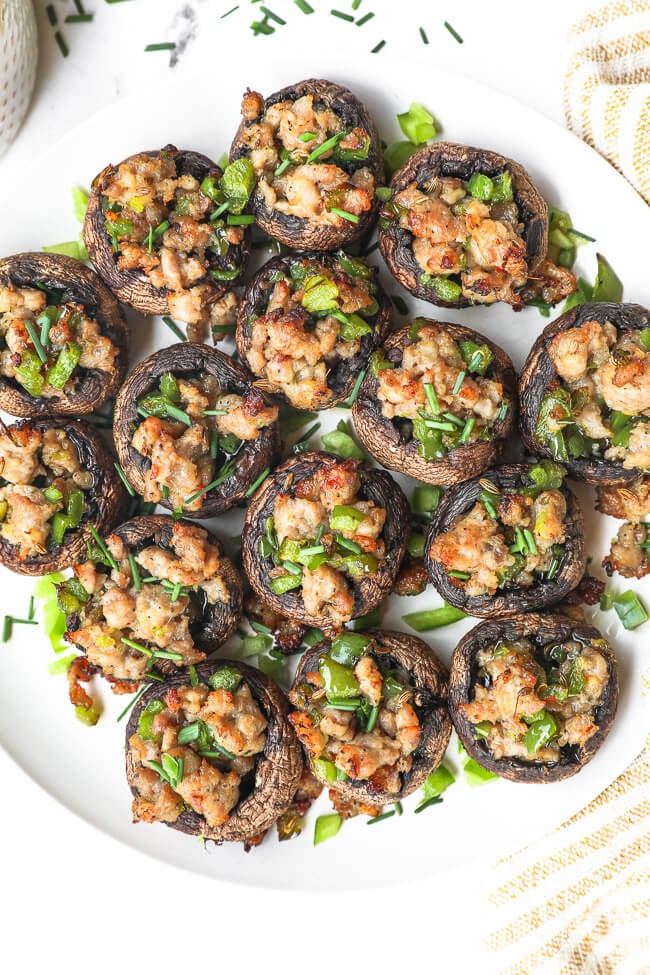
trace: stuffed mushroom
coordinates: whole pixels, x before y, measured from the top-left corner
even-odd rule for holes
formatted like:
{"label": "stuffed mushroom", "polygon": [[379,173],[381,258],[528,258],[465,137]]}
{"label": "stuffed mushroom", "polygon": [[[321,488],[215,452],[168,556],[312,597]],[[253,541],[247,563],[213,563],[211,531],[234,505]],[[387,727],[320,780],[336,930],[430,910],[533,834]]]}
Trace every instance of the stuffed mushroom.
{"label": "stuffed mushroom", "polygon": [[330,788],[356,802],[392,803],[412,793],[441,762],[450,739],[451,725],[446,705],[448,674],[429,646],[418,638],[395,632],[379,630],[371,633],[344,633],[311,649],[301,659],[289,696],[296,709],[289,715],[315,774],[328,783]]}
{"label": "stuffed mushroom", "polygon": [[564,482],[565,470],[560,465],[544,461],[534,465],[512,465],[495,468],[446,492],[434,515],[425,547],[425,561],[431,582],[448,603],[474,616],[492,616],[537,609],[560,601],[582,578],[586,563],[583,517],[577,499]]}
{"label": "stuffed mushroom", "polygon": [[391,194],[380,209],[379,246],[393,276],[408,290],[419,298],[448,308],[502,301],[519,311],[530,298],[540,297],[551,305],[575,290],[575,278],[567,269],[555,266],[547,258],[548,208],[525,169],[515,161],[491,151],[439,141],[418,151],[394,175],[390,184]]}
{"label": "stuffed mushroom", "polygon": [[236,339],[240,357],[258,379],[258,385],[300,410],[321,410],[337,404],[351,394],[360,373],[367,365],[370,354],[389,330],[391,319],[390,301],[376,279],[376,268],[339,250],[336,255],[310,253],[272,259],[252,278],[240,307]]}
{"label": "stuffed mushroom", "polygon": [[107,532],[119,520],[126,496],[112,459],[92,426],[80,420],[53,417],[52,419],[24,420],[8,427],[0,421],[0,562],[13,571],[28,575],[43,575],[66,568],[82,557],[94,531]]}
{"label": "stuffed mushroom", "polygon": [[577,773],[594,755],[609,732],[616,713],[618,697],[617,663],[613,651],[596,628],[556,614],[528,614],[479,624],[464,637],[454,651],[450,675],[449,706],[453,724],[468,753],[483,767],[509,780],[534,783],[558,781]]}
{"label": "stuffed mushroom", "polygon": [[248,373],[231,358],[203,344],[182,343],[154,353],[135,368],[121,389],[115,405],[114,436],[119,458],[127,478],[145,501],[154,502],[191,518],[203,518],[222,513],[245,499],[254,484],[273,463],[278,447],[278,407],[254,385]]}
{"label": "stuffed mushroom", "polygon": [[0,408],[15,416],[30,417],[61,415],[81,416],[98,408],[110,397],[115,395],[124,377],[128,350],[128,328],[118,302],[97,274],[77,260],[55,254],[21,253],[0,261]]}
{"label": "stuffed mushroom", "polygon": [[534,454],[551,457],[563,463],[575,478],[599,485],[631,484],[650,467],[650,311],[640,305],[598,302],[577,305],[546,327],[533,346],[520,377],[520,428],[524,446]]}
{"label": "stuffed mushroom", "polygon": [[516,380],[511,361],[503,350],[476,332],[463,326],[420,318],[389,336],[381,349],[372,356],[370,368],[361,386],[353,407],[354,425],[363,446],[384,466],[432,484],[454,484],[473,476],[497,461],[512,431],[516,406]]}
{"label": "stuffed mushroom", "polygon": [[249,205],[261,229],[284,244],[297,249],[334,250],[360,237],[372,224],[377,212],[375,189],[383,180],[383,165],[380,141],[374,121],[365,107],[348,89],[321,79],[309,79],[284,88],[265,99],[259,93],[248,90],[242,100],[242,119],[230,152],[231,161],[246,160],[251,167],[256,183]]}
{"label": "stuffed mushroom", "polygon": [[161,150],[141,152],[105,169],[94,179],[85,220],[84,237],[90,259],[119,300],[145,314],[168,314],[192,326],[192,337],[201,338],[215,315],[220,320],[219,298],[243,275],[250,250],[250,215],[242,214],[251,188],[242,174],[229,168],[224,171],[202,154],[169,146]]}
{"label": "stuffed mushroom", "polygon": [[103,539],[98,534],[85,560],[73,567],[74,575],[58,587],[58,602],[67,615],[67,639],[84,653],[91,668],[113,682],[129,690],[148,680],[151,674],[174,673],[200,663],[227,640],[242,616],[242,581],[233,563],[225,556],[217,539],[202,527],[165,516],[141,516],[121,525]]}
{"label": "stuffed mushroom", "polygon": [[288,718],[288,701],[278,686],[264,673],[235,661],[221,660],[198,667],[194,683],[182,675],[149,687],[133,709],[126,731],[126,775],[134,798],[132,806],[134,822],[160,822],[185,833],[217,841],[248,841],[268,829],[290,806],[304,770],[301,749]]}
{"label": "stuffed mushroom", "polygon": [[356,458],[345,460],[322,452],[307,452],[284,463],[271,474],[254,495],[247,512],[242,538],[244,570],[256,594],[276,612],[310,626],[337,627],[372,610],[391,590],[406,548],[410,511],[402,491],[387,473],[364,468]]}

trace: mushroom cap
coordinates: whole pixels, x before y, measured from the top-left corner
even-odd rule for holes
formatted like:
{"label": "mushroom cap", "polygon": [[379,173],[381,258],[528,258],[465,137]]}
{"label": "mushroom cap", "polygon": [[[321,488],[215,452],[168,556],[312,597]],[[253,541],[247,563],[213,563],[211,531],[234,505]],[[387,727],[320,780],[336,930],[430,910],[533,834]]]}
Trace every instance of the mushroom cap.
{"label": "mushroom cap", "polygon": [[480,650],[502,639],[513,641],[523,637],[529,637],[540,642],[563,642],[574,637],[585,643],[603,637],[596,628],[555,613],[513,614],[508,618],[481,622],[463,637],[454,651],[450,668],[449,709],[454,727],[468,753],[484,768],[502,777],[519,782],[540,783],[558,781],[572,776],[591,760],[609,732],[616,713],[619,692],[617,663],[613,652],[607,644],[597,649],[607,657],[609,680],[601,704],[594,710],[598,731],[582,746],[574,746],[566,751],[557,763],[538,763],[516,758],[496,759],[482,741],[475,736],[472,725],[459,706],[469,701],[476,674],[475,658]]}
{"label": "mushroom cap", "polygon": [[[369,370],[360,388],[352,410],[355,429],[362,444],[374,458],[386,467],[417,479],[422,482],[439,485],[454,485],[476,475],[497,462],[512,433],[516,411],[516,375],[511,360],[504,350],[481,334],[462,325],[425,319],[428,324],[439,326],[446,330],[456,342],[469,341],[487,345],[494,356],[489,375],[502,383],[504,400],[509,400],[510,405],[504,418],[495,420],[490,440],[477,440],[453,449],[444,458],[428,461],[419,455],[416,442],[409,438],[405,443],[395,423],[383,415],[382,406],[377,396],[379,381]],[[388,336],[382,347],[390,361],[397,365],[401,363],[403,350],[410,344],[409,331],[411,326],[407,325]]]}
{"label": "mushroom cap", "polygon": [[106,400],[116,394],[124,378],[128,361],[129,330],[121,309],[115,297],[97,273],[81,262],[69,257],[52,253],[21,253],[0,260],[0,286],[10,282],[19,287],[39,286],[63,292],[62,300],[80,303],[90,317],[97,321],[102,335],[110,339],[118,351],[111,372],[94,369],[82,369],[74,392],[53,398],[33,397],[16,380],[0,375],[0,409],[18,417],[81,416],[99,408]]}
{"label": "mushroom cap", "polygon": [[[192,810],[185,810],[176,821],[165,825],[185,833],[218,841],[244,841],[269,828],[290,805],[303,772],[302,750],[288,719],[289,703],[285,695],[272,679],[260,671],[240,662],[221,659],[212,664],[204,664],[196,668],[200,682],[207,682],[208,677],[219,667],[226,666],[239,672],[267,719],[266,742],[263,753],[256,760],[254,789],[237,803],[227,822],[218,827],[210,827],[201,815]],[[129,741],[137,731],[140,715],[150,700],[160,698],[172,688],[187,685],[187,675],[179,675],[148,688],[134,706],[126,730],[126,776],[135,799],[139,794],[134,782],[136,767]]]}
{"label": "mushroom cap", "polygon": [[[519,208],[521,221],[524,225],[523,238],[526,244],[526,262],[532,275],[546,255],[548,239],[548,207],[522,164],[493,151],[447,142],[436,142],[417,151],[392,177],[389,187],[398,193],[414,182],[421,186],[437,177],[454,177],[467,181],[476,172],[492,177],[507,171],[511,174],[514,199]],[[434,290],[420,283],[422,269],[415,259],[412,246],[413,235],[395,221],[390,221],[388,227],[379,230],[378,238],[381,251],[392,274],[409,292],[421,299],[443,307],[454,308],[466,307],[473,303],[462,296],[455,301],[443,301]]]}
{"label": "mushroom cap", "polygon": [[[358,222],[346,222],[341,228],[328,224],[315,224],[306,218],[284,214],[266,204],[262,194],[254,190],[249,202],[249,209],[254,213],[258,226],[271,237],[290,247],[300,250],[306,249],[328,251],[344,246],[362,236],[375,221],[380,202],[374,197],[370,209],[359,216]],[[346,128],[363,127],[371,137],[367,159],[342,164],[341,168],[350,173],[365,167],[372,171],[377,185],[383,183],[384,173],[381,140],[374,120],[363,103],[347,88],[323,79],[306,79],[272,94],[264,101],[265,111],[276,103],[287,100],[292,101],[311,93],[315,102],[322,103],[339,117]],[[239,126],[229,153],[231,161],[249,154],[243,137],[249,124],[244,119]]]}
{"label": "mushroom cap", "polygon": [[[131,444],[134,428],[142,421],[136,409],[138,400],[157,386],[161,377],[170,371],[175,377],[190,378],[202,372],[215,376],[223,391],[245,396],[255,389],[270,404],[271,400],[254,387],[251,375],[231,357],[205,344],[182,342],[159,350],[141,361],[128,376],[120,391],[115,404],[113,431],[115,444],[120,462],[129,481],[138,493],[143,495],[145,491],[145,476],[151,462],[138,452]],[[265,470],[272,465],[279,449],[279,425],[277,422],[261,429],[254,441],[244,441],[236,457],[236,466],[232,473],[219,485],[206,494],[200,510],[182,513],[184,518],[201,519],[221,514],[244,500],[250,487]],[[157,503],[171,510],[174,505],[167,499],[162,499]]]}
{"label": "mushroom cap", "polygon": [[583,515],[577,498],[564,483],[560,489],[566,498],[567,512],[564,522],[566,539],[564,543],[565,553],[557,574],[550,580],[541,580],[528,587],[497,590],[496,595],[467,596],[463,587],[454,584],[441,563],[432,559],[430,552],[435,537],[450,529],[453,521],[473,508],[481,489],[480,480],[490,480],[499,488],[513,489],[528,485],[527,475],[533,465],[519,464],[501,466],[487,471],[482,475],[455,486],[445,493],[434,514],[425,545],[425,565],[431,581],[438,592],[448,603],[475,617],[493,617],[533,611],[561,601],[568,592],[575,588],[584,574],[586,559]]}
{"label": "mushroom cap", "polygon": [[[549,387],[559,378],[547,350],[553,339],[560,333],[594,320],[601,324],[609,321],[620,332],[640,330],[650,327],[650,311],[641,305],[628,303],[593,302],[578,305],[561,315],[546,326],[535,342],[526,360],[519,379],[519,425],[522,442],[528,451],[537,456],[552,458],[551,450],[536,437],[536,426],[542,401]],[[638,468],[627,469],[619,462],[596,457],[585,458],[581,457],[562,462],[573,478],[595,485],[621,485],[635,480],[641,474]]]}

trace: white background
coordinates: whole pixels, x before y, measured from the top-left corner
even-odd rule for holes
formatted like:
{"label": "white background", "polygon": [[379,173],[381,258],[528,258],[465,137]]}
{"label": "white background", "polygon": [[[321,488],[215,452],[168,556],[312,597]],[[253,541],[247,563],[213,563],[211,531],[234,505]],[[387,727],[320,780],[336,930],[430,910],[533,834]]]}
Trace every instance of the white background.
{"label": "white background", "polygon": [[[148,972],[155,967],[216,971],[228,968],[319,971],[375,965],[464,974],[479,961],[481,972],[491,972],[491,960],[480,940],[489,923],[487,895],[492,885],[489,866],[479,865],[461,874],[424,879],[420,885],[371,894],[291,895],[234,888],[164,867],[110,840],[68,813],[33,783],[0,751],[0,815],[2,968],[6,971],[126,972]],[[220,45],[237,46],[243,58],[280,57],[290,82],[292,46],[349,47],[350,59],[385,38],[387,55],[421,59],[499,88],[562,123],[562,45],[571,23],[588,4],[548,2],[543,5],[514,2],[363,0],[357,15],[373,10],[377,16],[361,28],[336,21],[328,12],[332,6],[348,11],[350,0],[310,0],[317,13],[305,18],[290,0],[271,0],[266,4],[288,21],[271,36],[254,37],[247,26],[257,16],[256,5],[240,1],[240,9],[222,21],[219,16],[236,4],[234,0],[135,0],[110,5],[99,0],[85,0],[86,9],[95,13],[94,23],[63,26],[71,55],[64,60],[54,42],[43,0],[37,0],[40,38],[39,76],[30,114],[14,144],[0,162],[0,185],[3,189],[45,147],[106,104],[177,73],[202,71],[209,86],[229,85],[219,66]],[[194,28],[196,32],[172,68],[168,52],[144,53],[145,44],[184,38]],[[30,206],[47,206],[47,172],[43,175]],[[74,11],[70,0],[52,0],[61,18]],[[446,18],[465,39],[461,46],[443,28]],[[420,98],[435,112],[435,92],[423,91]],[[416,28],[423,25],[431,43],[424,47]],[[21,652],[15,642],[0,653]],[[377,54],[377,78],[381,79],[382,57]],[[0,216],[0,252],[4,252],[3,230]],[[432,835],[432,842],[445,843],[445,837]]]}

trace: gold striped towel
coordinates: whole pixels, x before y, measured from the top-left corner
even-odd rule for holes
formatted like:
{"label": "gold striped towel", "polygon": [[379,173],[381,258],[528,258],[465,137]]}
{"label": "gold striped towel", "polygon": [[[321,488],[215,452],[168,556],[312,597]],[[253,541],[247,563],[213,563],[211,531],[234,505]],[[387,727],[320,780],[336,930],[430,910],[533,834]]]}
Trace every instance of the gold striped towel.
{"label": "gold striped towel", "polygon": [[[494,865],[495,886],[489,898],[489,933],[487,941],[501,975],[650,975],[650,735],[638,759],[586,808],[548,836]],[[564,108],[568,127],[606,157],[650,203],[650,0],[616,0],[584,16],[571,30],[567,47],[567,64],[564,91]],[[645,678],[644,693],[650,697],[650,671]]]}
{"label": "gold striped towel", "polygon": [[564,110],[568,127],[595,148],[620,170],[650,204],[650,0],[614,0],[608,4],[587,14],[571,30],[567,46],[567,59],[564,89]]}

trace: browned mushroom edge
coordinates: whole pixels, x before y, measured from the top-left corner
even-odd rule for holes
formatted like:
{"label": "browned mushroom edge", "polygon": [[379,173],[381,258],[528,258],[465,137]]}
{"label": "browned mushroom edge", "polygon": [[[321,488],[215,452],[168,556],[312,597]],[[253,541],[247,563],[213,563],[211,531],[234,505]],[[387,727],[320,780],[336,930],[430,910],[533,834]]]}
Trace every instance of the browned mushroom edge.
{"label": "browned mushroom edge", "polygon": [[[475,172],[492,177],[506,171],[511,175],[514,199],[519,208],[521,220],[524,225],[523,238],[526,244],[526,262],[532,274],[546,256],[548,237],[548,207],[523,166],[511,159],[493,151],[447,142],[437,142],[418,151],[393,175],[390,186],[395,192],[399,192],[415,181],[420,187],[436,177],[455,177],[467,182]],[[443,307],[454,308],[466,307],[473,303],[463,296],[450,303],[441,299],[433,288],[428,287],[420,282],[422,271],[413,254],[413,235],[395,221],[389,221],[387,226],[380,225],[378,238],[382,254],[393,276],[410,292],[417,297]]]}
{"label": "browned mushroom edge", "polygon": [[[360,215],[358,222],[347,222],[341,227],[313,224],[306,218],[284,214],[273,208],[268,207],[261,194],[254,190],[249,202],[249,208],[255,215],[257,224],[265,233],[284,244],[297,249],[332,250],[346,245],[362,236],[376,219],[379,203],[376,197],[368,211]],[[364,104],[347,88],[323,79],[306,79],[272,94],[264,102],[264,112],[274,104],[284,100],[293,101],[307,94],[313,94],[315,102],[322,103],[339,117],[346,128],[363,127],[371,137],[367,159],[339,164],[349,174],[364,166],[372,170],[377,185],[381,185],[384,178],[383,158],[380,139],[375,122]],[[235,135],[230,152],[230,161],[248,155],[249,150],[243,141],[243,133],[250,122],[242,121]]]}
{"label": "browned mushroom edge", "polygon": [[66,531],[63,544],[55,546],[44,555],[31,557],[21,561],[16,555],[15,548],[0,536],[0,562],[13,571],[21,574],[38,576],[60,571],[85,558],[87,542],[92,542],[91,525],[101,534],[108,534],[123,514],[127,500],[127,495],[115,468],[113,459],[92,425],[80,420],[53,417],[52,419],[22,420],[6,429],[10,432],[27,427],[43,431],[52,428],[63,429],[78,452],[81,467],[91,473],[93,480],[92,486],[84,492],[87,507],[77,528]]}
{"label": "browned mushroom edge", "polygon": [[[102,203],[106,187],[117,171],[120,164],[107,166],[94,178],[88,204],[83,231],[85,244],[91,261],[112,292],[125,304],[147,315],[158,315],[169,314],[168,297],[169,289],[155,287],[141,270],[120,270],[117,266],[111,240],[105,229],[105,217]],[[223,173],[219,166],[204,155],[190,150],[179,150],[171,144],[160,150],[148,150],[142,154],[153,157],[164,151],[173,155],[178,175],[190,174],[200,182],[208,175],[214,175],[219,179]],[[209,278],[216,289],[215,294],[218,298],[238,283],[246,268],[251,244],[250,227],[243,226],[244,236],[242,244],[233,246],[232,250],[242,271],[236,278],[222,282]],[[221,259],[214,253],[209,264],[215,270],[221,270]],[[128,157],[121,162],[126,162],[132,157]]]}
{"label": "browned mushroom edge", "polygon": [[[252,587],[259,597],[277,613],[310,626],[329,628],[332,624],[328,616],[308,614],[305,609],[300,588],[298,596],[293,590],[277,596],[270,588],[270,572],[274,567],[273,560],[260,554],[258,546],[261,539],[265,537],[267,519],[272,517],[277,496],[285,490],[287,483],[294,484],[314,474],[322,465],[324,460],[341,462],[339,458],[322,452],[307,452],[285,462],[271,474],[253,496],[247,512],[242,535],[242,556],[245,573]],[[360,495],[387,510],[386,521],[382,532],[386,547],[386,559],[379,564],[378,571],[357,581],[350,579],[349,583],[354,596],[353,619],[372,611],[390,593],[406,550],[411,516],[408,503],[401,489],[387,472],[363,468],[359,470],[361,482]]]}
{"label": "browned mushroom edge", "polygon": [[50,291],[61,292],[61,302],[71,301],[83,305],[85,312],[99,324],[101,333],[111,341],[118,351],[113,369],[109,372],[93,369],[75,369],[79,378],[74,392],[54,398],[34,397],[16,380],[0,375],[0,409],[19,417],[34,417],[58,415],[82,416],[98,408],[110,397],[115,395],[124,378],[128,360],[129,330],[121,309],[114,295],[94,271],[79,261],[69,257],[50,253],[22,253],[0,260],[0,285],[12,284],[17,287],[41,287]]}
{"label": "browned mushroom edge", "polygon": [[[196,668],[199,681],[205,683],[214,671],[225,666],[240,673],[267,720],[266,741],[263,753],[256,760],[255,779],[250,792],[241,798],[225,823],[219,827],[210,827],[201,815],[190,809],[184,811],[176,821],[164,824],[185,833],[221,842],[245,840],[269,828],[290,805],[304,769],[301,747],[288,719],[289,703],[285,695],[272,679],[258,670],[237,661],[219,659],[212,664],[204,664]],[[129,743],[130,739],[137,731],[140,715],[150,701],[161,698],[171,689],[188,684],[187,676],[178,675],[162,683],[155,684],[146,690],[133,708],[126,730],[126,774],[133,796],[137,799],[138,793],[133,784],[135,765]]]}
{"label": "browned mushroom edge", "polygon": [[[217,548],[219,553],[219,572],[230,597],[227,603],[218,602],[212,605],[205,601],[202,615],[192,620],[188,626],[195,646],[206,654],[212,653],[220,647],[234,631],[242,615],[243,583],[240,574],[233,563],[224,553],[220,541],[204,527],[209,543]],[[136,517],[120,525],[112,531],[103,534],[116,534],[128,547],[133,554],[153,544],[163,549],[169,548],[173,527],[181,523],[166,514]],[[150,669],[155,673],[174,675],[181,668],[171,659],[156,658],[155,665]],[[77,613],[67,615],[66,626],[68,633],[73,632],[83,623],[83,616]],[[131,684],[135,691],[143,681],[132,681],[120,679],[119,683],[127,687]],[[93,668],[102,674],[102,669],[93,664]],[[85,653],[84,648],[75,644],[81,653]],[[110,572],[110,566],[105,566],[105,571]]]}
{"label": "browned mushroom edge", "polygon": [[[137,411],[138,400],[148,392],[156,388],[161,376],[169,372],[175,376],[189,378],[203,372],[216,376],[224,392],[245,396],[255,389],[249,373],[230,357],[206,345],[184,342],[163,349],[146,358],[131,372],[120,391],[115,404],[113,433],[119,459],[128,480],[141,496],[145,490],[145,475],[151,462],[139,453],[131,444],[134,431],[142,420]],[[279,448],[279,425],[275,423],[261,429],[255,440],[243,442],[236,456],[237,461],[233,472],[220,484],[207,493],[200,509],[182,514],[190,519],[211,517],[225,512],[245,499],[248,490],[267,468],[272,466]],[[171,510],[173,506],[168,500],[162,498],[158,504]]]}
{"label": "browned mushroom edge", "polygon": [[583,746],[566,746],[559,762],[553,763],[528,762],[517,758],[495,759],[482,740],[476,737],[473,725],[458,706],[469,701],[476,678],[476,655],[483,648],[502,640],[513,640],[523,637],[530,637],[540,643],[555,641],[561,642],[573,638],[586,643],[594,639],[604,639],[596,628],[560,615],[531,613],[515,615],[506,619],[482,622],[467,633],[454,650],[450,669],[449,708],[454,727],[468,753],[483,767],[504,778],[517,782],[542,783],[558,781],[572,776],[591,760],[609,732],[615,717],[619,691],[617,662],[609,645],[598,649],[607,657],[609,680],[602,702],[595,710],[598,730]]}
{"label": "browned mushroom edge", "polygon": [[[390,666],[398,666],[408,672],[416,689],[416,709],[422,730],[421,742],[413,754],[413,764],[410,770],[402,774],[402,787],[397,794],[374,788],[368,781],[347,779],[331,782],[328,786],[353,801],[374,804],[394,803],[413,793],[441,763],[451,737],[451,723],[447,708],[448,672],[430,647],[422,639],[396,631],[379,630],[362,634],[374,642],[363,653],[375,657],[379,657]],[[293,683],[294,690],[303,681],[306,674],[318,670],[320,657],[329,651],[332,642],[327,639],[306,652],[301,659]],[[309,756],[305,751],[306,761],[309,765]]]}
{"label": "browned mushroom edge", "polygon": [[[492,427],[490,440],[478,440],[453,449],[443,458],[429,461],[420,456],[417,443],[410,433],[404,437],[398,421],[385,418],[377,395],[378,377],[368,370],[353,406],[352,414],[356,431],[362,444],[374,458],[386,467],[430,484],[454,485],[476,475],[498,461],[512,432],[516,411],[516,375],[511,360],[504,350],[481,334],[467,327],[452,323],[421,319],[427,323],[444,328],[455,341],[472,341],[479,345],[487,345],[495,357],[485,376],[503,383],[503,400],[509,404],[505,418],[496,420]],[[409,335],[411,326],[407,325],[392,334],[385,340],[382,349],[388,360],[398,367],[401,363],[403,350],[412,342]]]}
{"label": "browned mushroom edge", "polygon": [[495,595],[467,596],[462,588],[454,584],[441,563],[433,560],[430,555],[430,549],[435,537],[448,530],[457,517],[468,512],[475,504],[481,488],[480,481],[484,479],[491,481],[499,488],[515,489],[532,485],[527,473],[533,465],[505,465],[489,470],[479,477],[474,478],[452,488],[444,494],[440,504],[434,514],[425,545],[425,565],[431,581],[436,589],[447,602],[472,616],[491,617],[532,611],[557,603],[578,584],[584,573],[586,560],[583,516],[577,498],[564,482],[559,489],[564,495],[568,506],[564,523],[566,535],[565,552],[556,575],[550,580],[542,580],[529,587],[498,590]]}
{"label": "browned mushroom edge", "polygon": [[[289,275],[289,268],[293,262],[308,259],[334,270],[340,269],[336,255],[311,251],[290,257],[276,257],[267,262],[250,281],[239,308],[236,336],[237,348],[242,361],[248,365],[248,353],[252,343],[252,324],[255,319],[265,314],[274,284],[274,277],[278,272]],[[361,371],[366,368],[370,354],[388,333],[392,318],[392,306],[379,281],[374,279],[377,290],[375,298],[380,307],[375,315],[366,320],[373,327],[373,333],[361,336],[359,352],[348,359],[337,359],[331,365],[327,380],[332,393],[323,400],[317,409],[325,409],[336,405],[350,396]],[[280,389],[273,388],[273,396],[289,404],[288,399]],[[376,274],[376,267],[367,266]]]}
{"label": "browned mushroom edge", "polygon": [[[590,321],[596,321],[602,324],[608,321],[619,331],[641,330],[650,327],[650,311],[641,305],[628,303],[593,302],[577,305],[550,323],[537,338],[526,360],[519,379],[519,423],[521,438],[526,449],[534,455],[551,458],[552,454],[548,446],[537,437],[536,430],[542,400],[551,387],[560,381],[547,350],[554,337],[562,332]],[[608,461],[600,457],[578,458],[569,457],[563,464],[574,478],[595,485],[613,485],[630,483],[639,476],[639,469],[626,469],[620,462]]]}

